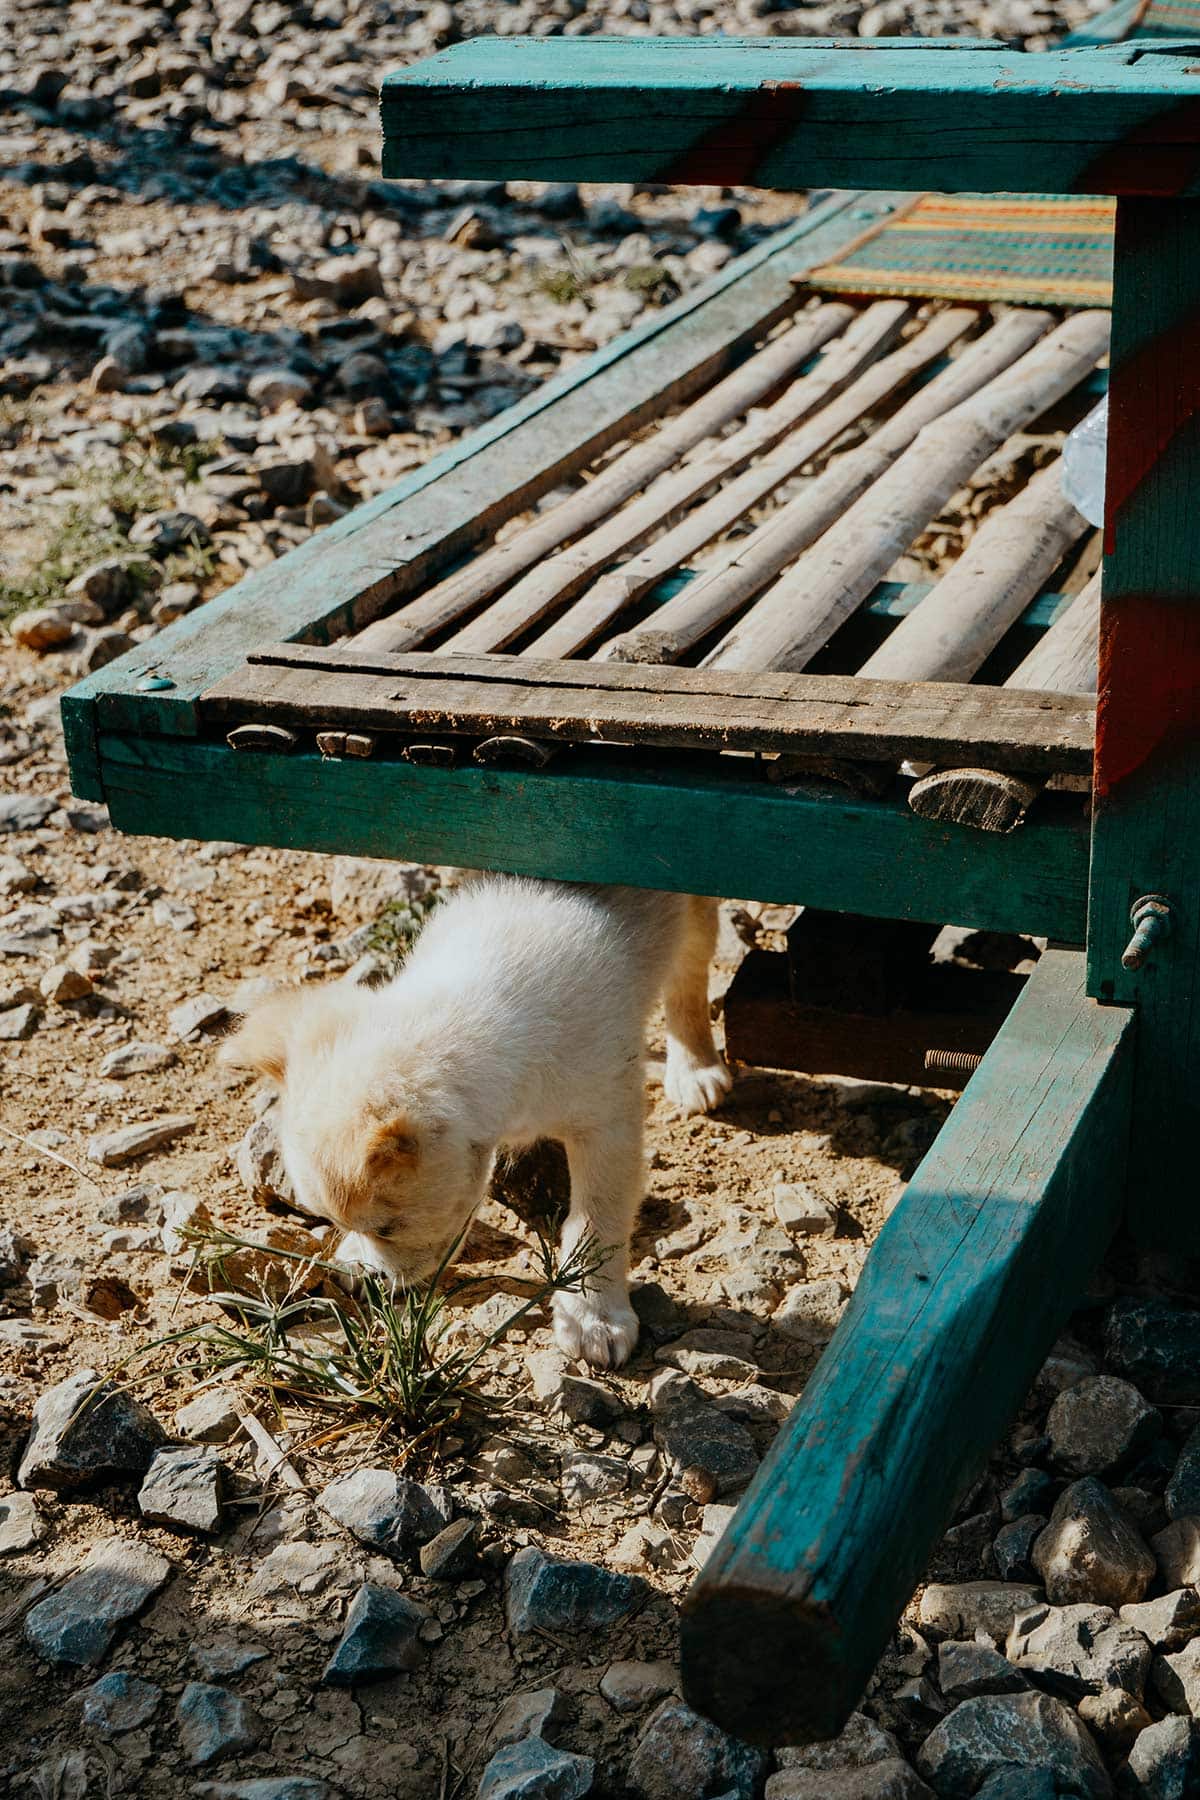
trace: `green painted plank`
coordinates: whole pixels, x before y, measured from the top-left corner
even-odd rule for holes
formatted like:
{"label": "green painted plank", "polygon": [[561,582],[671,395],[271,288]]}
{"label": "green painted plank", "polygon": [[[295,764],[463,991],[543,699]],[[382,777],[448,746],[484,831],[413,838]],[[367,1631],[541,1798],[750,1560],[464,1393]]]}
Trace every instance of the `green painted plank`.
{"label": "green painted plank", "polygon": [[473,39],[387,76],[382,91],[385,175],[398,176],[747,183],[769,188],[902,186],[942,191],[1163,194],[1200,192],[1200,126],[1194,102],[1200,90],[1194,62],[1153,46],[1123,45],[1029,54],[980,46],[965,54],[948,54],[944,45],[715,38],[483,38]]}
{"label": "green painted plank", "polygon": [[1029,1383],[1118,1224],[1129,1113],[1131,1012],[1086,1000],[1081,955],[1053,950],[1042,961],[869,1254],[858,1288],[816,1371],[685,1603],[682,1643],[685,1692],[693,1705],[740,1737],[776,1745],[835,1736],[855,1706],[937,1539],[1026,1394]]}
{"label": "green painted plank", "polygon": [[[1200,952],[1200,541],[1195,530],[1195,501],[1200,482],[1200,203],[1119,202],[1115,248],[1106,555],[1101,613],[1094,828],[1088,944],[1091,992],[1139,1008],[1140,1020],[1129,1194],[1129,1223],[1142,1238],[1177,1248],[1187,1239],[1195,1212],[1195,1148],[1200,1130],[1200,1010],[1195,1005]],[[1173,905],[1172,933],[1140,970],[1127,971],[1119,960],[1131,934],[1130,903],[1151,892],[1167,895]]]}
{"label": "green painted plank", "polygon": [[115,826],[132,833],[241,842],[495,869],[562,880],[615,883],[821,906],[878,916],[954,923],[1082,941],[1087,835],[1081,812],[1068,796],[1043,805],[1021,832],[1001,839],[917,819],[900,797],[884,801],[816,799],[745,778],[664,764],[654,773],[618,755],[565,753],[547,774],[414,767],[400,761],[325,760],[310,754],[254,755],[188,739],[103,737],[100,742],[102,780]]}
{"label": "green painted plank", "polygon": [[[793,276],[835,252],[900,198],[894,194],[835,196],[738,259],[718,275],[560,375],[376,497],[71,689],[62,702],[74,781],[98,798],[95,741],[100,730],[196,734],[196,695],[242,661],[249,649],[282,639],[326,642],[384,610],[389,599],[442,573],[502,519],[522,509],[615,438],[646,395],[673,384],[686,391],[694,372],[718,374],[744,353],[754,332],[796,305]],[[158,674],[171,680],[169,689],[145,693],[140,680]]]}

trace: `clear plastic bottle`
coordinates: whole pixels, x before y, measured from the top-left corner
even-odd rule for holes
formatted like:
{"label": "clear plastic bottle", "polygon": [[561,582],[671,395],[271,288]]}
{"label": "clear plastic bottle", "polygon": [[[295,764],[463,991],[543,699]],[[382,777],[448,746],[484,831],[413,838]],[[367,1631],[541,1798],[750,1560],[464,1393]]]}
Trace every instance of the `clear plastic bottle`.
{"label": "clear plastic bottle", "polygon": [[1064,495],[1093,526],[1103,526],[1108,400],[1106,396],[1081,420],[1065,439],[1061,460],[1061,483]]}

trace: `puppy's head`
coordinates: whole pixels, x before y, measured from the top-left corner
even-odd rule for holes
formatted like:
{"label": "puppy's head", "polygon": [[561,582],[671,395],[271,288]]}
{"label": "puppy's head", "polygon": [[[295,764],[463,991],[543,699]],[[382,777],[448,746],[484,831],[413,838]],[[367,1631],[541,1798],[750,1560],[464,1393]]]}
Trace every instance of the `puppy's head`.
{"label": "puppy's head", "polygon": [[440,1068],[408,1044],[371,993],[339,984],[325,988],[290,990],[270,997],[251,1013],[221,1049],[222,1061],[263,1075],[279,1088],[279,1134],[282,1156],[300,1207],[330,1219],[347,1234],[338,1254],[410,1282],[431,1276],[482,1201],[490,1169],[491,1146],[472,1141],[469,1125]]}

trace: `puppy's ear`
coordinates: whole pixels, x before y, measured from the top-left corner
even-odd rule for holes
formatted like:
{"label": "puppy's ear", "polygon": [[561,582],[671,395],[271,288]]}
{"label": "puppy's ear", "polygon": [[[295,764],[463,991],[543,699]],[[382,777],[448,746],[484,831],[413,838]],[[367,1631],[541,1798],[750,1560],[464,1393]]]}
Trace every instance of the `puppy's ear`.
{"label": "puppy's ear", "polygon": [[367,1141],[366,1158],[368,1168],[377,1173],[386,1169],[397,1170],[414,1167],[419,1157],[419,1143],[410,1121],[401,1113],[375,1123],[370,1128]]}
{"label": "puppy's ear", "polygon": [[237,1031],[224,1041],[219,1052],[219,1060],[224,1064],[253,1071],[281,1084],[285,1076],[289,1044],[300,1007],[313,996],[301,990],[284,990],[268,997],[243,1019]]}

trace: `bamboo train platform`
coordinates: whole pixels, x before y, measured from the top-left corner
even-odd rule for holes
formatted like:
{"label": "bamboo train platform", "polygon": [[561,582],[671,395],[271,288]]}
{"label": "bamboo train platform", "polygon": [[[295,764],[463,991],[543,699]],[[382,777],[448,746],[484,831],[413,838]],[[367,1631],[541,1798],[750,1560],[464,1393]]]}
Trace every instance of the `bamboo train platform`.
{"label": "bamboo train platform", "polygon": [[[923,1569],[1117,1230],[1183,1256],[1200,1247],[1193,1197],[1200,1121],[1200,1025],[1192,1003],[1200,929],[1200,568],[1191,497],[1200,485],[1200,42],[1122,39],[1145,9],[1125,3],[1089,45],[1028,54],[973,41],[491,39],[462,43],[385,81],[385,175],[736,184],[835,190],[772,238],[288,555],[80,684],[62,703],[73,785],[124,830],[382,856],[795,904],[909,939],[947,922],[1048,941],[876,1243],[834,1338],[685,1602],[682,1645],[689,1702],[742,1738],[779,1745],[833,1737],[856,1704]],[[1102,196],[1114,201],[1112,309],[842,293],[815,284],[871,227],[920,193]],[[1105,389],[1111,415],[1104,545],[1063,497],[1057,464],[1063,435]]]}

